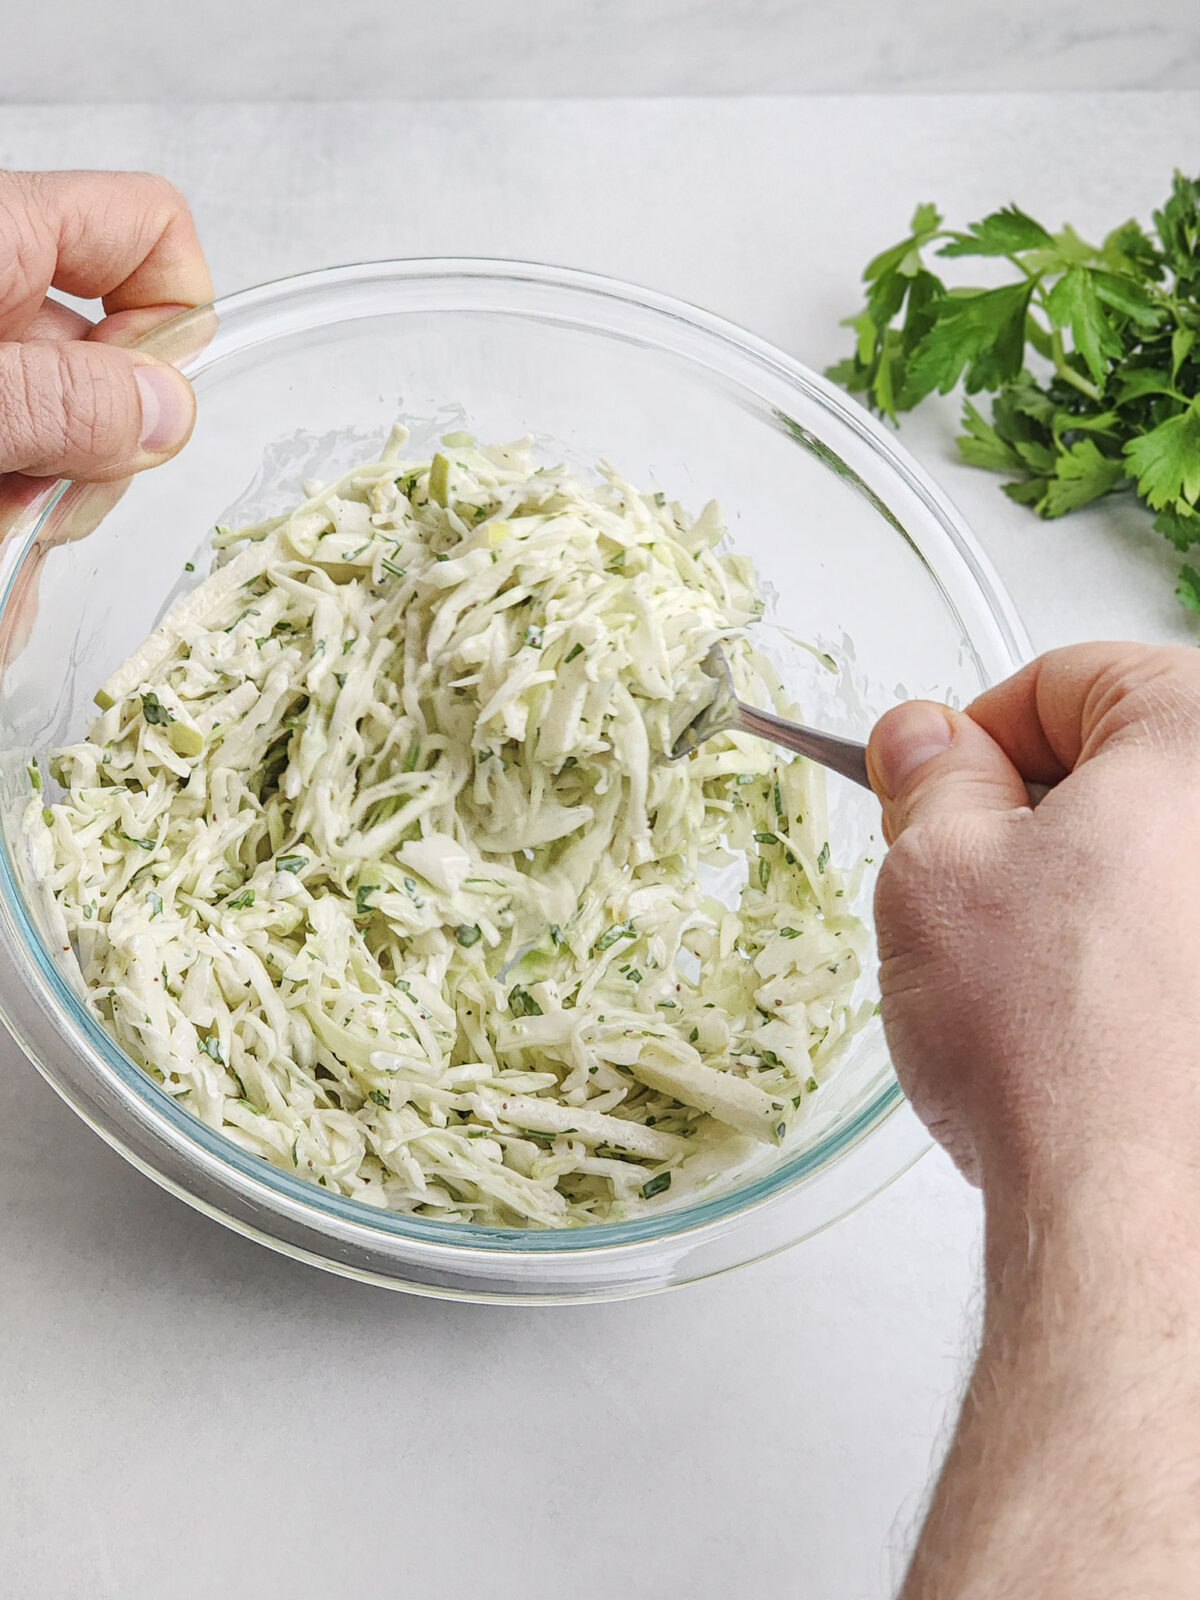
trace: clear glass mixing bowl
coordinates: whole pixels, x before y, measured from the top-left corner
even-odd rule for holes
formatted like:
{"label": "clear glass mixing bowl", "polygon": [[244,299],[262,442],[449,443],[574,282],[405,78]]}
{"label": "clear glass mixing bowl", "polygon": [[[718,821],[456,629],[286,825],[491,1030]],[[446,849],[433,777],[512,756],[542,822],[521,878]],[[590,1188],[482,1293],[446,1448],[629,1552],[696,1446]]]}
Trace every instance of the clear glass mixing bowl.
{"label": "clear glass mixing bowl", "polygon": [[[130,1161],[191,1204],[268,1245],[327,1268],[394,1287],[447,1296],[548,1301],[647,1293],[754,1260],[810,1235],[867,1199],[907,1167],[929,1142],[899,1093],[877,1020],[858,1036],[792,1142],[705,1199],[623,1223],[541,1232],[482,1228],[387,1214],[331,1194],[248,1155],[192,1117],[126,1058],[81,1003],[78,969],[56,938],[21,836],[29,760],[82,733],[95,689],[150,630],[168,603],[206,571],[213,522],[269,514],[297,495],[300,478],[363,460],[402,416],[421,447],[455,426],[492,441],[532,433],[547,454],[589,467],[602,458],[693,507],[719,499],[735,545],[753,557],[770,603],[759,640],[814,723],[860,737],[895,699],[918,694],[961,703],[1017,664],[1027,644],[1010,602],[954,509],[883,429],[831,385],[741,329],[674,300],[591,275],[513,263],[435,259],[336,268],[259,287],[172,321],[144,342],[187,372],[199,396],[196,434],[177,460],[136,479],[114,505],[112,490],[61,484],[32,504],[0,551],[0,1005],[12,1034],[65,1100]],[[878,807],[867,793],[830,777],[834,859],[879,858]],[[873,865],[856,890],[856,908],[869,917]],[[801,641],[834,656],[833,673]]]}

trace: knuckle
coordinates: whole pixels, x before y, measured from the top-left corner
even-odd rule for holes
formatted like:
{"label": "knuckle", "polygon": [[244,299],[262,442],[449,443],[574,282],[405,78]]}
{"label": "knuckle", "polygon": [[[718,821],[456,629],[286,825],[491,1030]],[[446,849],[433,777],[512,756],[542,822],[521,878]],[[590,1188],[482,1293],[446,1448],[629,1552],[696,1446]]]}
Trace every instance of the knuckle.
{"label": "knuckle", "polygon": [[117,391],[106,370],[85,348],[69,356],[65,350],[56,351],[53,383],[62,441],[66,451],[74,455],[106,455],[123,434]]}
{"label": "knuckle", "polygon": [[0,173],[0,313],[17,311],[22,307],[41,302],[53,276],[55,254],[37,205],[35,184],[23,174]]}
{"label": "knuckle", "polygon": [[4,348],[0,362],[0,448],[3,452],[2,466],[6,470],[24,470],[38,465],[44,447],[51,454],[63,441],[55,438],[56,417],[48,409],[46,388],[37,371],[36,346],[13,344]]}
{"label": "knuckle", "polygon": [[181,191],[170,179],[159,173],[144,171],[137,175],[155,192],[162,202],[169,205],[174,209],[183,211],[187,210],[187,203]]}
{"label": "knuckle", "polygon": [[122,405],[123,391],[104,361],[104,351],[83,345],[29,344],[7,346],[0,363],[0,465],[6,470],[22,470],[40,473],[76,468],[82,463],[128,455],[130,426]]}
{"label": "knuckle", "polygon": [[1088,709],[1094,719],[1093,749],[1121,734],[1137,737],[1158,750],[1200,752],[1200,653],[1185,647],[1157,647],[1132,660],[1120,660],[1097,679]]}
{"label": "knuckle", "polygon": [[170,222],[179,217],[190,217],[189,205],[183,194],[175,184],[165,177],[154,172],[142,171],[133,175],[142,192],[141,196],[147,216],[151,218],[157,231],[161,232]]}

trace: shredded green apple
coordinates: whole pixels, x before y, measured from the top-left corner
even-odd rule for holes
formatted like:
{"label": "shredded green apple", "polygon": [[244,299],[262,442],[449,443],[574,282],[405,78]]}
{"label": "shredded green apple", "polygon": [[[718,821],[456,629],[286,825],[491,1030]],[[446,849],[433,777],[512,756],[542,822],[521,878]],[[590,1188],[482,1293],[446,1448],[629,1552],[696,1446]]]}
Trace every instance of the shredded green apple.
{"label": "shredded green apple", "polygon": [[[628,1217],[716,1182],[763,1144],[782,1144],[866,1007],[853,1002],[865,930],[848,912],[829,849],[822,773],[749,736],[721,735],[678,764],[663,759],[703,694],[702,658],[720,639],[744,696],[785,707],[780,683],[745,635],[761,608],[748,560],[715,550],[724,533],[715,504],[695,516],[605,470],[597,482],[536,463],[527,442],[485,449],[452,434],[432,461],[401,461],[405,432],[397,428],[381,460],[358,467],[273,522],[217,534],[218,564],[103,687],[89,736],[52,760],[62,798],[36,792],[28,810],[37,867],[52,888],[96,1014],[128,1054],[198,1117],[249,1151],[348,1197],[401,1212],[499,1226],[567,1226]],[[737,879],[732,908],[705,888],[705,866]]]}

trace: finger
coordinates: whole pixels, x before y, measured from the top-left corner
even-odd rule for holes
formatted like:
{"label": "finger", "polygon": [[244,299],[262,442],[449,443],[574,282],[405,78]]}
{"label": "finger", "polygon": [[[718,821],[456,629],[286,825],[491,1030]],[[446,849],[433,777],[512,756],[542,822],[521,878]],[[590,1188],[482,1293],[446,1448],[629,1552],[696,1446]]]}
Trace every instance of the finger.
{"label": "finger", "polygon": [[24,331],[22,338],[34,340],[47,340],[59,342],[89,337],[93,325],[86,317],[55,300],[46,298]]}
{"label": "finger", "polygon": [[0,473],[19,472],[34,477],[60,475],[78,479],[107,481],[153,466],[174,454],[190,435],[196,410],[190,384],[173,368],[136,351],[83,341],[62,343],[37,342],[0,345]]}
{"label": "finger", "polygon": [[101,321],[90,336],[92,340],[123,345],[135,344],[153,358],[183,369],[205,350],[217,332],[220,319],[212,304],[197,308],[158,307],[118,313]]}
{"label": "finger", "polygon": [[993,738],[1028,781],[1055,784],[1110,741],[1120,737],[1159,737],[1166,729],[1191,727],[1193,738],[1200,747],[1200,657],[1194,649],[1127,643],[1092,643],[1051,651],[973,701],[967,712]]}
{"label": "finger", "polygon": [[194,309],[178,304],[169,304],[143,307],[114,313],[94,325],[86,337],[96,342],[127,346],[137,343],[147,334],[182,313]]}
{"label": "finger", "polygon": [[890,844],[914,821],[945,814],[1009,811],[1028,805],[1028,793],[1020,775],[996,742],[968,716],[932,701],[908,701],[885,714],[872,731],[866,759],[872,784],[884,807],[884,834]]}
{"label": "finger", "polygon": [[23,563],[14,580],[0,623],[0,674],[19,657],[28,644],[38,616],[40,575],[46,552],[35,547]]}
{"label": "finger", "polygon": [[212,285],[186,201],[166,179],[145,173],[64,172],[0,174],[0,339],[17,337],[28,327],[51,286],[84,298],[101,297],[107,313],[158,304],[200,305],[212,298]]}
{"label": "finger", "polygon": [[44,478],[32,478],[18,473],[0,474],[0,543],[28,530],[45,508],[46,504],[55,491],[55,483]]}

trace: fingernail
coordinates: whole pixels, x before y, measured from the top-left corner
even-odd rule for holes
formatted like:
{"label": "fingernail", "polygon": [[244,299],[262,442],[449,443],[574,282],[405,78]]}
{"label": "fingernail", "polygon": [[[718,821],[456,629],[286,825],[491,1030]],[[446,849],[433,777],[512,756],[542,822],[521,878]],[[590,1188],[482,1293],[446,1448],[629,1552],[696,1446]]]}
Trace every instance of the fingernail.
{"label": "fingernail", "polygon": [[901,792],[916,771],[928,761],[946,750],[953,740],[954,729],[945,710],[931,702],[914,701],[896,708],[881,719],[872,737],[870,749],[872,770],[885,796],[891,797]]}
{"label": "fingernail", "polygon": [[185,379],[171,367],[164,364],[144,364],[137,367],[134,374],[139,390],[141,411],[140,449],[149,454],[158,454],[174,449],[186,439],[193,425],[194,403],[190,387]]}

